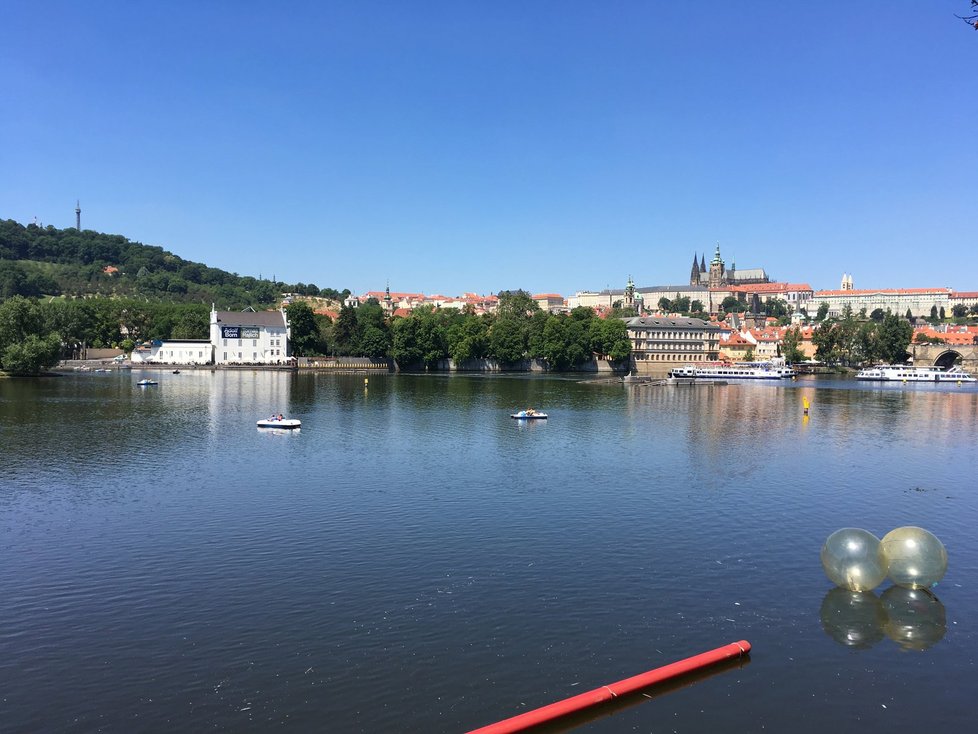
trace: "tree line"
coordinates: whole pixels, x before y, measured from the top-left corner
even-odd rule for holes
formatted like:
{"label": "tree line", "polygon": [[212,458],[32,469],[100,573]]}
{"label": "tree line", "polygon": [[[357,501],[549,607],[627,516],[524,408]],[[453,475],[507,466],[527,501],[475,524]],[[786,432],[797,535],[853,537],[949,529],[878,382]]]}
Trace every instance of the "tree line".
{"label": "tree line", "polygon": [[472,359],[487,359],[511,366],[528,359],[544,359],[552,370],[570,369],[597,356],[614,361],[626,360],[632,352],[624,321],[616,318],[600,319],[591,308],[576,308],[568,314],[552,314],[541,310],[525,291],[503,291],[496,314],[476,314],[471,310],[420,308],[405,317],[386,319],[382,308],[374,298],[359,307],[343,307],[334,322],[313,312],[306,302],[298,301],[286,308],[292,332],[293,353],[299,356],[357,356],[394,359],[403,367],[434,368],[441,360],[451,359],[457,363]]}
{"label": "tree line", "polygon": [[[813,333],[812,341],[816,347],[816,358],[828,363],[851,365],[880,362],[887,363],[902,363],[908,358],[907,350],[913,337],[913,328],[908,321],[889,312],[883,313],[881,320],[856,318],[850,306],[845,306],[840,318],[828,318]],[[787,335],[785,341],[785,357],[791,361],[800,361],[788,355]]]}
{"label": "tree line", "polygon": [[0,368],[14,373],[35,373],[54,366],[62,359],[73,358],[85,347],[101,348],[116,347],[129,351],[137,344],[147,340],[162,339],[209,339],[210,308],[202,304],[157,302],[114,298],[56,299],[40,300],[17,295],[0,302]]}
{"label": "tree line", "polygon": [[23,225],[13,220],[0,220],[0,300],[18,295],[27,297],[104,295],[204,303],[220,302],[231,310],[251,306],[262,308],[275,303],[282,291],[341,300],[351,293],[304,283],[292,284],[240,275],[186,260],[160,247],[133,242],[122,236],[101,233],[90,230],[58,229],[51,226]]}

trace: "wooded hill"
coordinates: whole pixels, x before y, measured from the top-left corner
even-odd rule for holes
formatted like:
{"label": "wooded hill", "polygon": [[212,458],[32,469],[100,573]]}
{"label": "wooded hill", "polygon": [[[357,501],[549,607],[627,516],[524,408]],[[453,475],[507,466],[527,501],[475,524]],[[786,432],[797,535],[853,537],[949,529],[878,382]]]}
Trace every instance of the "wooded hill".
{"label": "wooded hill", "polygon": [[313,284],[289,284],[239,275],[184,259],[162,248],[131,241],[120,235],[105,234],[90,230],[58,229],[51,226],[23,225],[13,220],[0,220],[0,300],[17,295],[32,297],[53,296],[118,296],[177,302],[218,303],[231,310],[247,306],[266,307],[274,303],[283,291],[341,299],[345,295],[332,289],[320,289]]}

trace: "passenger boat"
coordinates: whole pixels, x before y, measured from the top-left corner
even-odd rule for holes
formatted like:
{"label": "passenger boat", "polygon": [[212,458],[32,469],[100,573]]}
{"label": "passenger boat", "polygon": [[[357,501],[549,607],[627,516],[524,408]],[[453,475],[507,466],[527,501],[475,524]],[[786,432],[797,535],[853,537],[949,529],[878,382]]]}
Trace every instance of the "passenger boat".
{"label": "passenger boat", "polygon": [[257,427],[262,428],[289,429],[298,429],[301,425],[301,421],[297,419],[271,418],[269,419],[257,420]]}
{"label": "passenger boat", "polygon": [[977,382],[976,378],[959,367],[954,366],[947,370],[934,366],[889,365],[885,364],[866,368],[858,372],[856,376],[856,380],[879,381],[956,383],[961,382]]}
{"label": "passenger boat", "polygon": [[715,380],[751,379],[781,379],[794,377],[797,373],[791,366],[769,362],[753,362],[721,363],[712,363],[692,364],[670,370],[669,377],[676,378],[710,379]]}
{"label": "passenger boat", "polygon": [[137,386],[145,387],[148,386],[153,386],[158,385],[157,381],[149,379],[144,379],[137,382]]}
{"label": "passenger boat", "polygon": [[548,415],[544,413],[530,409],[526,410],[522,410],[510,415],[511,418],[519,420],[530,420],[547,419]]}

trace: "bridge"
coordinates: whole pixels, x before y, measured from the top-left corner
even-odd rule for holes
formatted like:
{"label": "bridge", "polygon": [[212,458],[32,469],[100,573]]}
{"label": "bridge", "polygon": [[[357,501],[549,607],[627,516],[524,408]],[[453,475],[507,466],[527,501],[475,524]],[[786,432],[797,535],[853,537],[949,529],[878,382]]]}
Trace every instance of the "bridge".
{"label": "bridge", "polygon": [[973,374],[978,370],[978,345],[918,344],[911,344],[909,350],[914,359],[914,365],[921,366],[937,366],[945,369],[957,363],[963,368]]}

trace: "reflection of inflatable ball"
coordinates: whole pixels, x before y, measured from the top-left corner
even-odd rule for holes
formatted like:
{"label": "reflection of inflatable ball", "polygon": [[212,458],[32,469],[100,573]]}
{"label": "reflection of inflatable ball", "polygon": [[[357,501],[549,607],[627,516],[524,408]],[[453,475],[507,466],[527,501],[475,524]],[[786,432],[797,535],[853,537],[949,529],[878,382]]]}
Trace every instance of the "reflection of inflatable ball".
{"label": "reflection of inflatable ball", "polygon": [[844,528],[830,535],[821,549],[821,561],[827,577],[837,586],[854,591],[866,591],[874,589],[883,581],[887,574],[887,563],[882,551],[880,540],[867,530],[852,528]]}
{"label": "reflection of inflatable ball", "polygon": [[884,638],[884,626],[887,620],[881,601],[871,592],[854,592],[839,588],[832,588],[827,593],[823,600],[820,610],[820,617],[824,631],[837,642],[845,646],[863,649],[871,647]]}
{"label": "reflection of inflatable ball", "polygon": [[928,531],[918,527],[908,526],[895,529],[885,535],[881,542],[884,555],[888,564],[890,579],[899,586],[912,589],[921,588],[928,588],[938,583],[943,577],[947,569],[947,553],[941,541]]}
{"label": "reflection of inflatable ball", "polygon": [[892,586],[883,593],[881,599],[886,619],[883,630],[888,637],[905,649],[922,651],[939,642],[946,634],[947,626],[944,605],[927,589],[910,589],[897,586]]}

